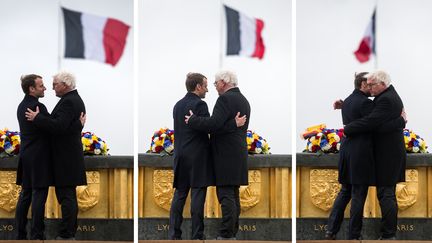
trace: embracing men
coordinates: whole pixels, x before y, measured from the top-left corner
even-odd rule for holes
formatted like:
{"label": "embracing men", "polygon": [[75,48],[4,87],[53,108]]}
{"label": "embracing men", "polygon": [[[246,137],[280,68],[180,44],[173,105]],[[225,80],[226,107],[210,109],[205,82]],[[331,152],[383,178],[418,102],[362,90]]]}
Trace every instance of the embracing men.
{"label": "embracing men", "polygon": [[18,235],[16,239],[27,239],[26,225],[29,206],[32,202],[32,210],[31,239],[45,239],[44,232],[44,213],[48,187],[54,185],[56,190],[56,195],[62,211],[62,219],[56,240],[70,240],[74,239],[77,227],[77,218],[78,210],[76,194],[76,185],[86,185],[86,179],[81,139],[81,133],[86,117],[84,104],[75,88],[75,78],[71,73],[61,72],[54,76],[53,87],[57,96],[61,98],[50,115],[46,108],[38,99],[44,96],[45,87],[41,76],[32,74],[22,77],[21,82],[22,89],[26,95],[18,108],[17,113],[21,134],[21,146],[17,177],[17,184],[22,185],[22,190],[17,204],[16,219]]}
{"label": "embracing men", "polygon": [[174,167],[174,183],[175,191],[170,213],[170,228],[169,235],[170,239],[180,240],[182,232],[180,228],[183,219],[182,214],[184,205],[189,189],[191,190],[192,239],[205,239],[203,219],[204,215],[204,205],[207,186],[216,185],[218,199],[222,206],[223,217],[218,239],[234,239],[238,229],[238,219],[240,211],[238,186],[247,184],[247,155],[246,134],[247,124],[246,119],[250,114],[249,104],[237,87],[237,77],[231,72],[221,72],[216,75],[215,87],[220,96],[210,117],[207,105],[202,99],[208,91],[206,77],[198,73],[188,73],[186,81],[186,86],[188,94],[176,104],[173,111],[175,136]]}
{"label": "embracing men", "polygon": [[[349,231],[349,239],[361,239],[361,232],[364,203],[368,192],[368,186],[377,185],[377,192],[382,214],[381,239],[395,239],[397,220],[397,205],[395,193],[396,183],[405,181],[405,169],[406,153],[402,130],[406,122],[406,117],[401,99],[391,84],[389,75],[381,70],[369,74],[363,73],[356,75],[355,90],[342,104],[342,113],[344,125],[344,132],[347,136],[342,143],[339,164],[339,181],[342,185],[342,189],[335,201],[328,223],[327,239],[335,239],[335,235],[339,230],[343,217],[343,212],[351,198],[351,203]],[[369,94],[376,98],[372,101],[368,99]]]}

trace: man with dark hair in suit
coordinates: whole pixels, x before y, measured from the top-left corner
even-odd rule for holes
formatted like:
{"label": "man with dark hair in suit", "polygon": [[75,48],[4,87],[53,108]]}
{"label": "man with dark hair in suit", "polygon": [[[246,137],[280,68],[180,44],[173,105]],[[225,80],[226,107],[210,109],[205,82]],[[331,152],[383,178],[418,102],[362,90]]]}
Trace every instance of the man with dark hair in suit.
{"label": "man with dark hair in suit", "polygon": [[[208,133],[194,130],[185,124],[184,119],[185,115],[191,110],[198,115],[206,117],[210,116],[207,105],[202,99],[208,91],[207,86],[207,78],[203,75],[199,73],[188,73],[186,80],[187,95],[175,104],[173,111],[175,138],[174,143],[174,181],[173,186],[175,190],[170,212],[170,221],[169,238],[175,240],[180,240],[182,235],[181,226],[183,219],[183,210],[189,190],[191,190],[191,208],[190,208],[192,220],[192,239],[205,239],[204,232],[204,206],[206,195],[207,186],[214,185],[214,177],[213,166],[211,162],[210,147]],[[233,119],[229,125],[233,130],[236,126]]]}
{"label": "man with dark hair in suit", "polygon": [[191,128],[211,133],[210,140],[212,151],[212,155],[214,162],[217,195],[222,211],[222,222],[217,239],[222,240],[234,240],[238,231],[240,210],[239,189],[240,185],[248,185],[248,170],[247,161],[248,155],[246,137],[249,119],[246,121],[245,125],[232,129],[227,129],[226,124],[230,121],[242,114],[244,118],[250,118],[250,104],[237,87],[238,83],[236,74],[230,71],[222,71],[216,74],[214,85],[219,95],[211,117],[204,117],[196,115],[190,110],[190,115],[186,116],[185,121]]}
{"label": "man with dark hair in suit", "polygon": [[50,138],[48,134],[37,127],[31,122],[27,121],[25,114],[27,108],[34,109],[39,106],[41,114],[49,115],[45,106],[38,99],[44,97],[45,87],[41,76],[33,74],[21,76],[21,86],[25,95],[17,110],[17,117],[19,122],[21,143],[20,150],[17,173],[17,184],[22,187],[17,204],[15,218],[16,222],[17,240],[27,240],[27,232],[26,228],[28,211],[31,203],[32,218],[30,239],[35,240],[44,240],[44,222],[45,204],[48,192],[48,187],[53,184],[52,166],[50,154],[51,153],[50,144]]}
{"label": "man with dark hair in suit", "polygon": [[[334,239],[340,228],[344,215],[345,208],[351,199],[351,204],[349,228],[349,239],[361,239],[361,235],[363,212],[364,205],[368,190],[369,185],[375,185],[375,170],[372,133],[371,132],[349,137],[343,138],[339,155],[339,182],[343,185],[335,201],[328,220],[328,227],[326,233],[326,239]],[[366,72],[361,72],[355,76],[354,82],[355,90],[341,103],[343,124],[348,124],[351,122],[366,116],[371,112],[374,106],[373,101],[368,98],[370,95],[370,88],[367,83]],[[382,125],[379,132],[394,131],[404,127],[405,121],[400,115],[399,117]]]}
{"label": "man with dark hair in suit", "polygon": [[[339,156],[338,172],[338,179],[342,187],[335,200],[327,223],[328,227],[326,233],[326,239],[335,239],[336,235],[339,231],[344,217],[344,212],[346,207],[351,200],[353,176],[355,176],[357,180],[361,180],[364,185],[369,185],[373,184],[374,178],[372,146],[372,141],[371,134],[366,134],[353,138],[342,138]],[[367,80],[364,76],[368,72],[364,72],[356,74],[354,82],[355,90],[345,100],[342,105],[342,112],[343,124],[347,124],[351,121],[362,117],[370,113],[373,106],[372,100],[368,99],[369,94],[369,87],[366,82]],[[352,174],[352,169],[359,166],[361,172],[364,168],[369,171],[365,175],[361,174]],[[351,152],[356,161],[348,161],[350,148],[355,149]],[[349,239],[359,238],[352,235],[350,226]],[[361,148],[363,156],[360,157],[358,153]],[[359,147],[359,143],[363,144]],[[366,194],[368,187],[366,186]],[[353,220],[352,216],[349,220]]]}
{"label": "man with dark hair in suit", "polygon": [[61,206],[62,214],[62,219],[58,235],[56,240],[73,240],[77,229],[77,224],[78,206],[76,194],[76,186],[87,184],[82,147],[81,136],[82,126],[78,127],[73,125],[85,112],[85,106],[75,87],[75,77],[71,73],[65,72],[60,72],[53,77],[53,88],[57,97],[61,98],[53,110],[50,116],[40,113],[37,107],[35,112],[28,108],[26,114],[27,120],[32,121],[37,126],[51,133],[51,144],[54,174],[54,182],[57,199]]}
{"label": "man with dark hair in suit", "polygon": [[370,88],[371,95],[375,97],[373,102],[374,106],[370,114],[364,117],[351,122],[344,127],[344,133],[349,137],[361,134],[373,132],[373,151],[375,162],[375,168],[377,192],[382,214],[381,240],[395,239],[397,228],[397,217],[398,209],[395,192],[397,182],[405,182],[406,153],[403,132],[403,127],[386,131],[382,131],[379,127],[388,122],[399,119],[402,114],[405,121],[403,102],[394,88],[390,83],[390,77],[385,71],[375,71],[367,76],[367,83]]}

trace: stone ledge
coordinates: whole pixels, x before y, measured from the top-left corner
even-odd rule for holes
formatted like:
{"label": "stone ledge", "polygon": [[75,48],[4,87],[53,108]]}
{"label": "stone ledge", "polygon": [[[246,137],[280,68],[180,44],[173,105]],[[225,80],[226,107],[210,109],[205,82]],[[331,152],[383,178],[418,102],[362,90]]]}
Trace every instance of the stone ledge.
{"label": "stone ledge", "polygon": [[[269,218],[265,219],[261,218],[240,218],[239,227],[239,231],[237,235],[237,240],[245,240],[270,241],[291,241],[291,218]],[[168,239],[169,219],[167,218],[139,218],[138,239],[143,240],[159,240]],[[219,225],[222,219],[216,218],[207,219],[204,220],[205,228],[205,234],[208,239],[213,239],[217,236]],[[182,229],[183,233],[182,237],[186,240],[190,239],[190,233],[191,221],[189,217],[183,220]]]}
{"label": "stone ledge", "polygon": [[[397,240],[432,240],[432,236],[430,232],[432,232],[432,219],[428,218],[398,218],[398,230],[396,236]],[[296,225],[296,235],[298,240],[324,240],[324,235],[327,228],[327,218],[297,218]],[[364,218],[363,223],[362,236],[363,238],[362,243],[366,240],[375,240],[379,238],[380,234],[381,218]],[[337,235],[337,240],[342,239],[348,239],[348,231],[349,219],[345,218],[341,226],[340,232]]]}
{"label": "stone ledge", "polygon": [[[296,153],[296,163],[297,167],[310,167],[337,168],[339,158],[339,154],[328,154],[306,153]],[[432,154],[418,154],[412,153],[407,155],[407,164],[406,162],[407,167],[431,166],[432,166]]]}
{"label": "stone ledge", "polygon": [[[107,169],[114,168],[118,169],[125,168],[133,168],[133,156],[84,156],[84,161],[86,169]],[[11,169],[15,170],[18,165],[18,160],[19,156],[12,156],[14,157],[0,158],[0,169]]]}
{"label": "stone ledge", "polygon": [[[133,241],[133,219],[78,219],[78,230],[76,236],[76,240],[83,240],[98,241],[102,240],[107,241]],[[0,219],[0,240],[12,240],[16,238],[15,219],[4,219]],[[53,239],[56,237],[58,228],[60,223],[60,219],[45,219],[46,239]],[[29,233],[30,231],[30,219],[27,226]]]}
{"label": "stone ledge", "polygon": [[[335,243],[335,241],[333,240],[298,240],[295,242],[302,243]],[[338,240],[337,243],[359,243],[363,241],[357,240]],[[379,243],[383,243],[381,240]],[[393,243],[395,243],[394,241]]]}
{"label": "stone ledge", "polygon": [[[221,242],[219,239],[218,241],[214,240],[183,240],[180,242],[185,243],[219,243]],[[139,240],[139,243],[145,243],[149,242],[156,243],[178,243],[178,241],[172,240]],[[270,241],[246,241],[237,240],[235,241],[223,241],[225,243],[269,243]],[[277,241],[278,243],[287,243],[292,241]],[[276,242],[276,241],[272,241],[270,242]]]}
{"label": "stone ledge", "polygon": [[[279,168],[277,167],[286,168],[290,168],[292,164],[292,156],[288,154],[284,155],[285,154],[274,154],[266,155],[259,154],[255,155],[248,155],[248,164],[249,168]],[[143,154],[138,154],[138,161],[139,167],[149,167],[168,168],[172,168],[173,164],[173,156],[147,153]]]}
{"label": "stone ledge", "polygon": [[[66,241],[54,240],[24,240],[26,241],[20,240],[0,240],[0,243],[45,243],[43,242],[50,243],[63,243]],[[72,242],[75,243],[100,243],[100,241],[84,241],[76,240]],[[134,241],[104,241],[104,243],[131,243]]]}

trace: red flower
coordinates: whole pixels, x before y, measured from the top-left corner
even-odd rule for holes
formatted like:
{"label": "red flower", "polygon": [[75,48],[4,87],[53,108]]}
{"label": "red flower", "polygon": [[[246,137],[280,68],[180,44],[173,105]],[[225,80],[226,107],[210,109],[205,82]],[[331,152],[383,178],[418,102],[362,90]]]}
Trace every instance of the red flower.
{"label": "red flower", "polygon": [[411,139],[408,143],[409,148],[410,147],[413,147],[413,141]]}
{"label": "red flower", "polygon": [[156,148],[155,146],[155,151],[156,153],[160,153],[163,149],[163,147],[161,146],[157,146]]}

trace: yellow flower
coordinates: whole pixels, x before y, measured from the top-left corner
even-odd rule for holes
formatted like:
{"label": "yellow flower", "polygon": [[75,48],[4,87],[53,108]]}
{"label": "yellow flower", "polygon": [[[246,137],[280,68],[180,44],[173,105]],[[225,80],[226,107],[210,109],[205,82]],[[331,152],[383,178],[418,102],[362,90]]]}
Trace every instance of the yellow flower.
{"label": "yellow flower", "polygon": [[163,139],[160,139],[154,142],[156,143],[154,145],[156,146],[154,147],[161,146],[163,145]]}
{"label": "yellow flower", "polygon": [[331,133],[327,135],[328,139],[328,142],[330,145],[334,143],[335,142],[337,142],[336,137],[337,135],[333,133]]}
{"label": "yellow flower", "polygon": [[318,139],[317,140],[314,136],[313,139],[310,140],[312,145],[320,145],[321,139],[321,137]]}
{"label": "yellow flower", "polygon": [[88,146],[90,146],[92,143],[93,142],[89,139],[82,137],[82,141],[83,145]]}

